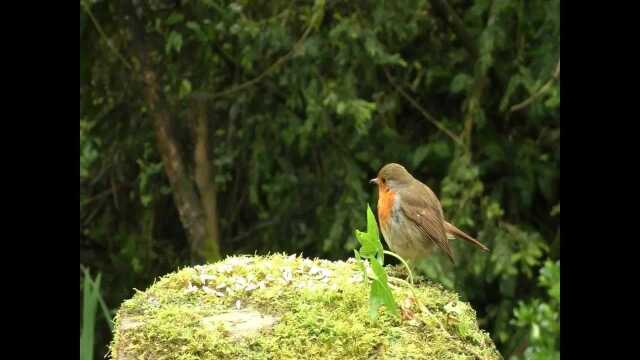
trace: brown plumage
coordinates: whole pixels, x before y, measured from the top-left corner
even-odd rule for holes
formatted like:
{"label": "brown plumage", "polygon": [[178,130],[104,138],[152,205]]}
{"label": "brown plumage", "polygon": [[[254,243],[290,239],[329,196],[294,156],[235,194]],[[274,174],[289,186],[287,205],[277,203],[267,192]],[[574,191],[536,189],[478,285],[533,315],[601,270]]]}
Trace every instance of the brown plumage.
{"label": "brown plumage", "polygon": [[453,253],[449,243],[448,235],[463,239],[487,252],[487,247],[445,220],[440,202],[437,197],[429,187],[416,179],[402,166],[391,162],[380,169],[377,177],[370,181],[378,185],[378,216],[381,230],[386,241],[392,251],[407,259],[412,260],[428,256],[434,244],[446,252],[449,258],[454,262]]}

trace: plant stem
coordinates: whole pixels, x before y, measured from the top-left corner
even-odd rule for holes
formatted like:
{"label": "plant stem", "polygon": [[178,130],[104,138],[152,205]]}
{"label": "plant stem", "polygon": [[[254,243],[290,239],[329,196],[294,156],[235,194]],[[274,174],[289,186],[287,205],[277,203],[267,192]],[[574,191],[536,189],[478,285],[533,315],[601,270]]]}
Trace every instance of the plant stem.
{"label": "plant stem", "polygon": [[392,256],[401,261],[406,268],[407,268],[409,275],[410,282],[413,287],[414,282],[412,272],[409,266],[403,258],[402,258],[398,255],[390,251],[386,250],[385,249],[384,254],[386,254]]}

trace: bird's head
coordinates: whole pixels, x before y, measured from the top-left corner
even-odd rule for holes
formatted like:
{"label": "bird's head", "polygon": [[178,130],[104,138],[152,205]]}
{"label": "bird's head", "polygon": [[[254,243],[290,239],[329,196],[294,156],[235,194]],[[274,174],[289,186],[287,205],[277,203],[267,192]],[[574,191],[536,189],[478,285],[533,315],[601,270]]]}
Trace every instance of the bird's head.
{"label": "bird's head", "polygon": [[379,171],[377,177],[370,180],[370,182],[378,185],[378,189],[383,192],[391,190],[391,191],[408,185],[413,181],[413,176],[401,165],[394,163],[390,163],[383,166]]}

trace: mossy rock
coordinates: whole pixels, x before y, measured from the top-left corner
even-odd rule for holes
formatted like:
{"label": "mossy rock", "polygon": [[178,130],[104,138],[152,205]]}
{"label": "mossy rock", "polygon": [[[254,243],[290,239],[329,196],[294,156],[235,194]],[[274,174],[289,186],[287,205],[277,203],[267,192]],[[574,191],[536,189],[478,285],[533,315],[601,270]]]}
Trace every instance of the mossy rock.
{"label": "mossy rock", "polygon": [[497,359],[501,358],[488,334],[478,328],[474,310],[466,303],[460,302],[457,295],[433,283],[416,284],[415,294],[429,311],[423,313],[412,299],[410,290],[405,286],[393,288],[394,295],[402,310],[402,317],[394,316],[381,308],[378,320],[371,320],[368,313],[368,288],[363,281],[363,275],[354,260],[336,262],[282,255],[272,255],[266,257],[252,256],[230,257],[218,263],[187,268],[163,277],[144,292],[139,292],[123,303],[116,317],[111,353],[114,360],[145,359],[427,359]]}

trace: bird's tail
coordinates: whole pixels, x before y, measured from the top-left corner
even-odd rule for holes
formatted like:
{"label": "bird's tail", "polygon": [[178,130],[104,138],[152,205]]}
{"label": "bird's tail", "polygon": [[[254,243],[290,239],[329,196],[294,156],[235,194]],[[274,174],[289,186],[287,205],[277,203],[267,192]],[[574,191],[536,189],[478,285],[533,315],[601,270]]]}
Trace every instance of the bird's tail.
{"label": "bird's tail", "polygon": [[484,251],[489,251],[489,249],[484,245],[477,240],[468,235],[453,225],[445,221],[444,223],[446,232],[449,234],[453,235],[458,238],[460,238],[473,244],[480,248]]}

